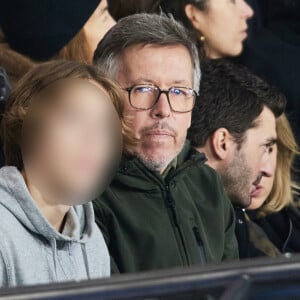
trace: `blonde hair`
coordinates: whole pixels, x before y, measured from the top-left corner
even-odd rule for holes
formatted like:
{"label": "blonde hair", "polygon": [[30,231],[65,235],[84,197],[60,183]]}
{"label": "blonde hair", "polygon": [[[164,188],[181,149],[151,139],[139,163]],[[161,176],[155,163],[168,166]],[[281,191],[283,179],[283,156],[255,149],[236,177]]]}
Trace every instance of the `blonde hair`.
{"label": "blonde hair", "polygon": [[296,156],[299,155],[298,145],[297,144],[291,128],[289,122],[284,114],[278,118],[276,122],[278,152],[277,155],[277,163],[273,185],[270,194],[265,202],[262,207],[258,209],[259,216],[263,217],[271,213],[277,212],[281,210],[285,207],[294,204],[294,198],[295,194],[298,194],[299,186],[292,182],[291,173],[293,162]]}
{"label": "blonde hair", "polygon": [[56,58],[69,60],[78,61],[84,63],[91,63],[92,59],[91,54],[92,52],[89,46],[84,29],[81,29],[73,38],[71,41],[60,50]]}
{"label": "blonde hair", "polygon": [[43,91],[51,85],[65,79],[86,79],[94,81],[100,85],[108,94],[120,118],[120,126],[122,125],[124,145],[130,145],[134,143],[133,135],[131,131],[125,124],[123,113],[124,105],[124,95],[120,88],[111,80],[106,77],[99,69],[94,66],[73,61],[57,60],[39,64],[32,69],[20,80],[8,99],[6,110],[3,116],[1,132],[4,146],[4,152],[6,165],[16,166],[20,171],[23,167],[23,162],[21,149],[22,129],[26,114],[32,103],[35,99]]}

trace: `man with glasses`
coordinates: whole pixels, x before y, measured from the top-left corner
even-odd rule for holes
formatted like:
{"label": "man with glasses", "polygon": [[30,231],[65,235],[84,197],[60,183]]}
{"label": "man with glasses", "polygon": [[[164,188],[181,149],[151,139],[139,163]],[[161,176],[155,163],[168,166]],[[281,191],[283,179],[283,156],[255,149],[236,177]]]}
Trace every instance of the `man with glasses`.
{"label": "man with glasses", "polygon": [[169,103],[170,107],[173,112],[182,113],[190,112],[193,109],[197,92],[191,88],[179,87],[172,87],[166,90],[162,90],[157,86],[153,84],[136,84],[129,88],[123,89],[128,92],[128,96],[130,103],[132,107],[138,110],[150,110],[156,105],[159,100],[161,95],[165,94]]}
{"label": "man with glasses", "polygon": [[237,258],[238,254],[237,245],[234,233],[234,212],[217,174],[205,164],[205,156],[192,149],[186,139],[187,132],[191,122],[191,112],[194,106],[199,89],[200,75],[199,59],[196,47],[183,27],[172,19],[162,15],[137,14],[123,19],[110,31],[99,45],[94,56],[94,63],[119,84],[124,91],[124,116],[126,124],[132,131],[136,139],[135,146],[125,145],[123,160],[112,184],[94,203],[97,222],[104,235],[111,254],[113,272],[135,272],[205,263],[219,263],[223,260]]}

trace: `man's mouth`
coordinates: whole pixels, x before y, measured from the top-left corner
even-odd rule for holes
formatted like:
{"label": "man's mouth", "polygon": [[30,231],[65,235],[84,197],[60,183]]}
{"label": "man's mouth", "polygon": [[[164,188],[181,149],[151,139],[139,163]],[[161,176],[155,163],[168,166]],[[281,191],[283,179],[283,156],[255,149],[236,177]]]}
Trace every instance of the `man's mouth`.
{"label": "man's mouth", "polygon": [[173,134],[170,132],[166,130],[154,129],[156,130],[150,130],[148,131],[143,135],[148,136],[159,136],[163,137],[164,136],[169,137],[173,137]]}
{"label": "man's mouth", "polygon": [[241,33],[243,37],[243,39],[246,39],[248,36],[248,28],[245,28],[245,29],[241,31]]}
{"label": "man's mouth", "polygon": [[141,139],[145,139],[162,140],[173,138],[175,138],[177,134],[176,133],[175,129],[170,125],[165,122],[161,123],[156,123],[151,126],[147,127],[145,127],[139,132],[140,136]]}
{"label": "man's mouth", "polygon": [[253,189],[252,187],[250,195],[252,197],[259,197],[263,189],[263,187],[259,185],[253,185]]}

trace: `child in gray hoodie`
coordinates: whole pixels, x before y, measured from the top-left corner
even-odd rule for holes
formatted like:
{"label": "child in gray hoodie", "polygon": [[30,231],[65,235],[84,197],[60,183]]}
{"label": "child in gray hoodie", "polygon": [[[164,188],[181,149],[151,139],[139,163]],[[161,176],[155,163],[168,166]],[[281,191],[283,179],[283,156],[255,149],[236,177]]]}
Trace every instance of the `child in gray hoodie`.
{"label": "child in gray hoodie", "polygon": [[110,263],[108,251],[101,233],[95,223],[92,204],[88,201],[105,188],[119,160],[122,139],[121,134],[121,103],[122,93],[116,85],[106,78],[94,67],[75,62],[58,61],[39,65],[27,74],[10,96],[2,122],[2,132],[6,162],[7,166],[0,169],[0,288],[70,281],[77,281],[110,276]]}

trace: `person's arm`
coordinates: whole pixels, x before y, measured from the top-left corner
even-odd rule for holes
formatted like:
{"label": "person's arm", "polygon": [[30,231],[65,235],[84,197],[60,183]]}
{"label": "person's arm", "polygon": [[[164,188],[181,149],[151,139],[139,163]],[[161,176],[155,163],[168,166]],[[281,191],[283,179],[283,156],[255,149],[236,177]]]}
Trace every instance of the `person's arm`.
{"label": "person's arm", "polygon": [[120,274],[119,268],[118,267],[116,263],[115,262],[114,258],[111,256],[110,257],[110,262],[111,270],[111,274]]}
{"label": "person's arm", "polygon": [[235,233],[235,228],[236,224],[234,211],[232,206],[230,202],[229,204],[230,206],[228,210],[227,218],[228,222],[228,226],[225,231],[225,242],[224,249],[223,260],[230,260],[239,259],[238,245]]}
{"label": "person's arm", "polygon": [[222,260],[232,260],[239,259],[239,256],[238,245],[235,233],[235,228],[236,224],[235,213],[232,205],[230,201],[224,188],[220,178],[219,179],[220,191],[221,191],[223,199],[224,199],[224,212],[225,232],[224,251],[223,255]]}
{"label": "person's arm", "polygon": [[[95,214],[95,219],[96,223],[101,231],[109,251],[110,253],[110,246],[109,248],[110,242],[109,226],[108,224],[107,215],[105,212],[105,206],[103,202],[102,202],[100,198],[97,198],[97,199],[93,201],[93,205]],[[110,256],[110,261],[111,273],[114,274],[119,274],[120,272],[114,259],[109,252]]]}
{"label": "person's arm", "polygon": [[7,264],[3,254],[0,248],[0,288],[4,288],[8,287],[8,275]]}

